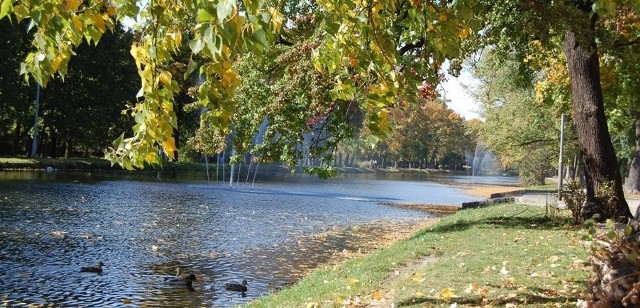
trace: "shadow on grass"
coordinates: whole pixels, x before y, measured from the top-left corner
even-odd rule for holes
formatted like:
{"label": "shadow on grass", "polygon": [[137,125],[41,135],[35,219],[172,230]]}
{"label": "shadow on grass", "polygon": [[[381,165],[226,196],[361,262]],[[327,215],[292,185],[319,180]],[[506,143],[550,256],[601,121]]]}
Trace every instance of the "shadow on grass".
{"label": "shadow on grass", "polygon": [[562,295],[552,296],[543,296],[538,294],[552,294],[558,292],[555,290],[538,288],[529,293],[520,293],[516,296],[489,299],[488,297],[483,304],[483,299],[479,297],[455,297],[445,302],[436,298],[418,297],[413,297],[397,303],[397,307],[403,307],[416,305],[427,306],[433,306],[452,303],[456,303],[461,305],[478,306],[492,305],[493,306],[504,306],[508,304],[523,305],[541,305],[571,303],[577,302],[580,298],[575,296],[566,296]]}
{"label": "shadow on grass", "polygon": [[537,230],[565,230],[575,228],[571,223],[573,221],[569,218],[551,217],[547,217],[542,214],[531,215],[529,212],[528,216],[520,216],[516,215],[512,216],[502,217],[493,216],[475,220],[467,220],[461,219],[451,223],[442,223],[430,229],[426,229],[416,234],[414,238],[422,236],[429,233],[446,233],[458,231],[463,231],[470,228],[499,228]]}

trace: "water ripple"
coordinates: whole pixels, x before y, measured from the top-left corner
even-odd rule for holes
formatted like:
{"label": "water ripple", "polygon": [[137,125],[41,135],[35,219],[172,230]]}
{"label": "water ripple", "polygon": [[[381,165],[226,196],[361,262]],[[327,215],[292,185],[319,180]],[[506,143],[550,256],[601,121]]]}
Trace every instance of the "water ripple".
{"label": "water ripple", "polygon": [[[420,189],[431,189],[432,196],[450,195],[457,199],[460,194],[455,188],[434,184],[382,181],[354,181],[310,183],[265,183],[252,187],[229,188],[222,186],[182,183],[129,181],[125,180],[53,181],[48,175],[20,180],[13,174],[5,181],[0,173],[0,304],[8,306],[46,305],[68,307],[138,306],[143,307],[225,307],[242,304],[290,285],[318,265],[331,262],[332,257],[344,250],[356,251],[386,230],[374,230],[361,234],[354,228],[378,221],[396,221],[398,229],[429,216],[424,213],[378,205],[379,200],[411,200]],[[198,276],[193,293],[182,286],[170,286],[163,283],[165,277],[175,275],[178,267],[182,273],[194,273]],[[240,293],[223,290],[226,282],[239,282],[243,279],[249,280],[249,290],[244,298]],[[94,265],[101,261],[105,263],[102,274],[79,272],[81,266]],[[405,191],[404,199],[398,192]]]}

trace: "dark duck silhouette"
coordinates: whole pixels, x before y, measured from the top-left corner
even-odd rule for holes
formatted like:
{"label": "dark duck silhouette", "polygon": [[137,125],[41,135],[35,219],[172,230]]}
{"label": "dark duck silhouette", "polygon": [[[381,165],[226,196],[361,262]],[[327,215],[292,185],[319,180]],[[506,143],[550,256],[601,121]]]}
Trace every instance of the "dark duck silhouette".
{"label": "dark duck silhouette", "polygon": [[196,275],[194,274],[189,274],[187,275],[183,275],[172,277],[164,277],[164,282],[165,284],[176,285],[184,285],[190,291],[194,291],[193,284],[193,283],[196,279]]}
{"label": "dark duck silhouette", "polygon": [[98,273],[102,273],[102,266],[104,266],[104,264],[103,262],[99,262],[95,267],[90,266],[88,267],[81,267],[80,272],[87,272]]}
{"label": "dark duck silhouette", "polygon": [[241,284],[233,283],[226,283],[225,285],[225,289],[231,291],[235,291],[245,293],[247,290],[248,283],[246,279],[244,280],[243,280]]}

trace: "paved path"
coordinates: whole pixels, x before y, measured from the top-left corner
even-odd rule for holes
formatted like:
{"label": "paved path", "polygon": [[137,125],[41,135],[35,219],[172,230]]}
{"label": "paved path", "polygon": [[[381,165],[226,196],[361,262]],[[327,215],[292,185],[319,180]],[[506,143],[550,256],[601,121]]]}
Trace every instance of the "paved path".
{"label": "paved path", "polygon": [[[557,199],[557,193],[545,192],[527,192],[522,195],[515,197],[515,202],[519,204],[524,204],[545,206],[546,205],[555,204]],[[640,199],[636,198],[631,198],[627,197],[626,200],[632,213],[636,218],[640,217]]]}

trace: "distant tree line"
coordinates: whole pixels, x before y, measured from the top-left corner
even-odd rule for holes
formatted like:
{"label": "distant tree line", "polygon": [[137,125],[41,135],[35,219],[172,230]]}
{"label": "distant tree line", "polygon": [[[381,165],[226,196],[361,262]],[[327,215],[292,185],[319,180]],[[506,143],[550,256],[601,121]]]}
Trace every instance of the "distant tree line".
{"label": "distant tree line", "polygon": [[[134,60],[130,53],[130,46],[135,37],[134,33],[122,27],[116,27],[115,32],[106,32],[100,41],[98,49],[85,42],[78,47],[77,56],[71,58],[65,78],[54,78],[46,87],[40,90],[37,126],[37,156],[46,157],[103,157],[104,153],[118,136],[131,128],[133,122],[130,117],[123,115],[123,111],[133,106],[140,84]],[[8,19],[1,19],[0,24],[0,156],[23,156],[31,153],[33,131],[35,118],[36,84],[32,81],[28,84],[20,74],[20,65],[30,47],[31,34],[27,30],[27,21],[13,27]],[[182,112],[183,106],[191,101],[186,85],[177,100],[178,117],[185,135],[189,129],[195,130],[198,124],[198,116]],[[179,136],[182,131],[176,130],[174,135]]]}
{"label": "distant tree line", "polygon": [[[105,34],[100,43],[100,49],[84,43],[78,48],[78,55],[70,60],[68,67],[68,73],[64,81],[57,77],[45,88],[40,90],[37,131],[37,155],[48,157],[93,156],[103,156],[103,150],[110,145],[117,136],[132,125],[129,119],[120,115],[131,101],[140,87],[134,62],[128,52],[133,37],[132,33],[119,28],[113,33],[109,32]],[[20,74],[20,64],[24,59],[25,53],[31,49],[29,45],[30,35],[27,31],[27,22],[11,27],[8,19],[2,19],[0,27],[0,119],[0,155],[26,155],[30,153],[35,114],[36,86],[34,82],[27,84]]]}

